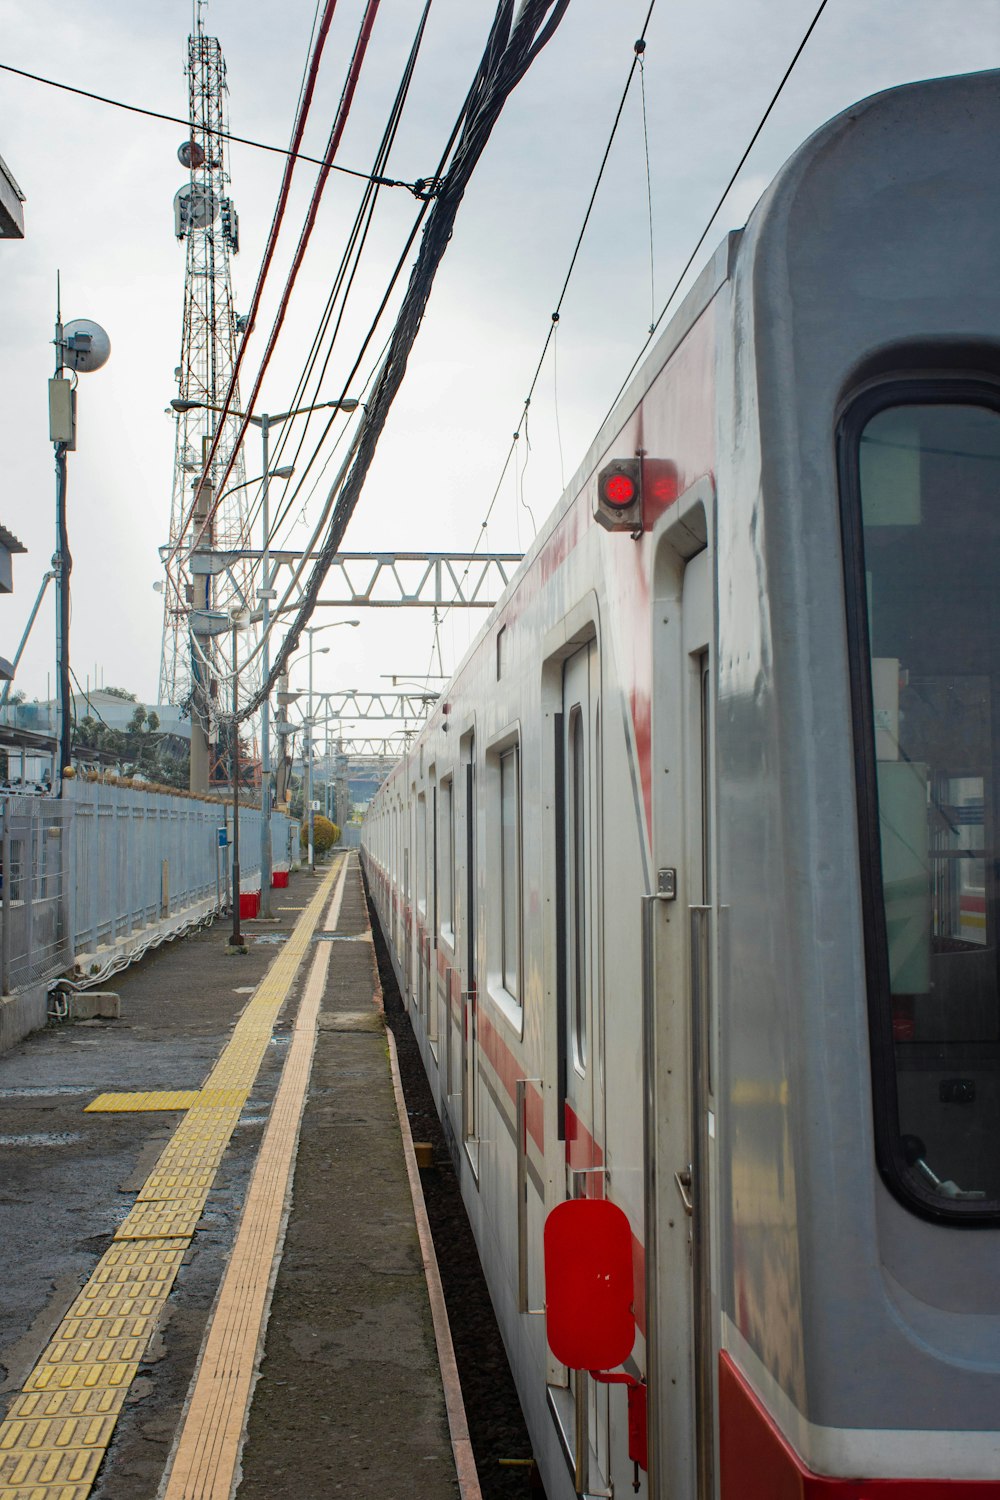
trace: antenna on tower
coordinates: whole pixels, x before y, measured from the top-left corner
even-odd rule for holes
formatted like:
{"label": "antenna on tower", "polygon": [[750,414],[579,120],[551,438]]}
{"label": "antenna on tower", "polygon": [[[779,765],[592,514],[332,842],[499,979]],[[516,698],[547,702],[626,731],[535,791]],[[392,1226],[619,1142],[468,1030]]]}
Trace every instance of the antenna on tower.
{"label": "antenna on tower", "polygon": [[213,619],[244,603],[249,587],[249,565],[239,562],[221,569],[216,554],[242,548],[247,524],[247,494],[242,453],[237,453],[225,495],[215,504],[215,486],[233,453],[240,425],[239,389],[234,390],[209,473],[205,476],[187,537],[183,533],[233,373],[239,335],[231,285],[231,258],[239,249],[238,218],[230,194],[226,156],[227,108],[226,68],[219,40],[204,33],[202,0],[195,0],[188,48],[189,134],[177,149],[178,162],[187,175],[174,197],[174,234],[185,246],[184,304],[180,361],[176,370],[175,441],[169,544],[161,550],[166,568],[159,701],[189,705],[192,725],[191,790],[208,790],[213,720],[228,706],[220,700],[220,681],[230,673],[224,655],[228,637],[212,633]]}

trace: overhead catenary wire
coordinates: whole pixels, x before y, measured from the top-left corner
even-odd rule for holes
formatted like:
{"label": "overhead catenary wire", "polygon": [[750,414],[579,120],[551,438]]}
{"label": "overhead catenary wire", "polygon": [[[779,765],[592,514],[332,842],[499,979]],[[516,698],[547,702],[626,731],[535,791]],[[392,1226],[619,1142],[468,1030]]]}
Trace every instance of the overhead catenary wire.
{"label": "overhead catenary wire", "polygon": [[[729,179],[660,312],[651,325],[648,335],[600,424],[602,428],[626,389],[680,288],[762,131],[827,5],[829,0],[821,0],[750,139]],[[511,443],[473,550],[477,551],[488,521],[500,494],[506,473],[514,453],[515,443]],[[564,296],[573,269],[607,157],[606,152],[563,287]],[[558,310],[546,335],[538,367],[524,406],[526,412],[558,318]],[[641,60],[645,50],[645,33],[655,4],[653,0],[640,37],[635,45],[636,62]],[[610,149],[635,67],[634,62],[607,148]],[[516,441],[521,425],[514,435]],[[468,572],[468,564],[463,579]]]}
{"label": "overhead catenary wire", "polygon": [[811,20],[746,147],[741,155],[701,233],[698,238],[658,316],[651,327],[648,335],[620,386],[601,424],[609,417],[626,389],[664,318],[675,298],[763,129],[829,1],[821,0]]}
{"label": "overhead catenary wire", "polygon": [[322,582],[334,558],[359,497],[387,417],[406,370],[407,361],[421,323],[437,271],[452,234],[457,213],[469,181],[509,95],[556,30],[570,0],[522,0],[515,17],[513,0],[499,0],[485,50],[465,107],[456,125],[460,132],[453,155],[438,182],[416,260],[393,331],[390,345],[365,415],[358,428],[356,454],[338,492],[325,539],[290,628],[272,666],[268,678],[240,712],[240,720],[254,713],[284,670],[315,605]]}
{"label": "overhead catenary wire", "polygon": [[[521,417],[512,438],[498,479],[472,550],[473,555],[477,553],[486,534],[488,523],[501,492],[507,471],[514,457],[522,426],[526,423],[528,412],[550,344],[554,340],[560,319],[562,308],[590,220],[598,192],[617,133],[637,68],[645,50],[646,37],[656,0],[651,0],[639,37],[634,43],[632,61],[569,263],[526,397],[523,403]],[[455,598],[459,593],[471,566],[469,562],[457,584]]]}

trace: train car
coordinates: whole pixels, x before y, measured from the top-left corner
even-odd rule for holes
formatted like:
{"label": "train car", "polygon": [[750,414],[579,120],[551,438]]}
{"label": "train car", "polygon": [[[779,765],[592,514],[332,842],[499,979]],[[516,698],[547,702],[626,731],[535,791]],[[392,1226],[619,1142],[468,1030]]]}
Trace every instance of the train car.
{"label": "train car", "polygon": [[[903,86],[861,102],[820,129],[785,165],[742,230],[725,239],[613,413],[418,738],[373,800],[364,829],[364,863],[448,1137],[549,1499],[635,1493],[661,1500],[932,1500],[1000,1496],[1000,1022],[997,907],[1000,725],[1000,73],[985,73]],[[550,1256],[546,1226],[577,1200],[610,1205],[625,1228],[630,1338],[609,1372],[586,1341],[609,1275],[578,1283],[579,1358],[550,1343],[559,1253],[597,1251],[586,1216]]]}

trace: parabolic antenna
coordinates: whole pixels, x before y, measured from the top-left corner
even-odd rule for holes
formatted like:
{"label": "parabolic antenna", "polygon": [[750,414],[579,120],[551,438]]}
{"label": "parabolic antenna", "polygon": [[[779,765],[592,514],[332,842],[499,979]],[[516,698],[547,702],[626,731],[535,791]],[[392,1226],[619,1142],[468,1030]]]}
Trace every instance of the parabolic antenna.
{"label": "parabolic antenna", "polygon": [[197,169],[204,165],[206,159],[204,150],[194,139],[188,139],[178,148],[177,155],[182,165],[189,169]]}
{"label": "parabolic antenna", "polygon": [[63,338],[62,366],[83,373],[93,372],[101,368],[109,359],[111,348],[109,336],[101,326],[90,320],[78,319],[63,326]]}
{"label": "parabolic antenna", "polygon": [[174,198],[176,229],[178,237],[188,229],[202,229],[208,227],[218,215],[220,205],[215,195],[207,190],[189,183],[180,188]]}

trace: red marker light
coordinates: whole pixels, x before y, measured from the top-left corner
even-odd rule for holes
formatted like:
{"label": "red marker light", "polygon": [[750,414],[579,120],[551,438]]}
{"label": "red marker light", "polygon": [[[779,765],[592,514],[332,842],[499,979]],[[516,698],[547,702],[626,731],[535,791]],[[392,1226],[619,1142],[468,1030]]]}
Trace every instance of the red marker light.
{"label": "red marker light", "polygon": [[636,484],[629,475],[622,473],[614,473],[607,478],[604,485],[604,498],[608,503],[617,507],[623,507],[631,504],[636,499]]}

